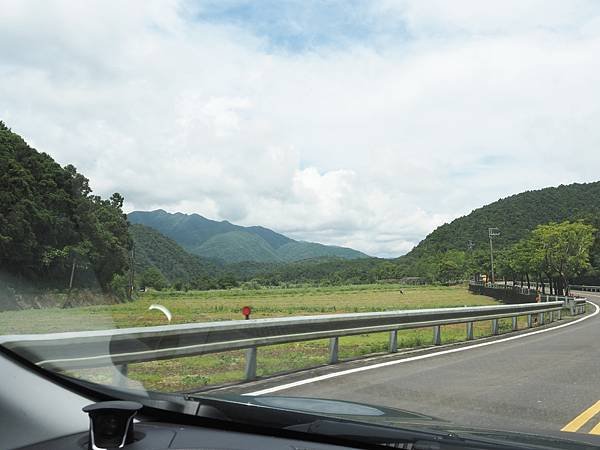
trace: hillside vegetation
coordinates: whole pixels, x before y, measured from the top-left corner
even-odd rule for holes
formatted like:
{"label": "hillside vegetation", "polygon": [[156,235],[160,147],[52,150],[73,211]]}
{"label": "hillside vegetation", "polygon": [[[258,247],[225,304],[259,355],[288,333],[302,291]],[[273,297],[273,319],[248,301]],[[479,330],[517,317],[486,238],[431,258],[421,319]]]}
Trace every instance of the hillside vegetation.
{"label": "hillside vegetation", "polygon": [[194,248],[194,253],[205,256],[229,262],[242,262],[246,261],[265,262],[279,261],[276,251],[268,244],[266,240],[259,236],[254,234],[242,231],[231,231],[229,232],[216,235],[204,242],[199,246]]}
{"label": "hillside vegetation", "polygon": [[523,238],[538,225],[600,215],[600,182],[564,185],[516,194],[474,210],[469,214],[437,228],[407,254],[407,257],[424,257],[452,250],[468,250],[470,240],[473,244],[472,250],[484,249],[489,251],[488,227],[498,227],[501,235],[493,240],[495,247],[500,249],[514,243]]}
{"label": "hillside vegetation", "polygon": [[11,297],[15,292],[38,287],[66,288],[97,287],[107,291],[127,285],[124,275],[128,268],[130,243],[125,216],[122,211],[123,197],[116,193],[106,200],[93,195],[87,179],[71,165],[62,167],[46,154],[29,147],[23,139],[0,122],[0,304],[10,307]]}
{"label": "hillside vegetation", "polygon": [[129,226],[129,231],[134,243],[135,253],[135,272],[140,276],[151,267],[157,268],[167,281],[172,283],[178,280],[190,281],[200,276],[212,276],[221,269],[217,262],[201,258],[187,252],[175,242],[152,228],[139,224],[134,224]]}
{"label": "hillside vegetation", "polygon": [[[434,281],[449,281],[468,278],[474,275],[491,273],[488,227],[497,227],[501,234],[493,239],[494,250],[497,255],[499,265],[496,269],[503,269],[500,274],[513,278],[516,271],[505,269],[509,264],[503,254],[512,251],[512,246],[523,240],[527,240],[532,232],[541,225],[580,221],[594,227],[593,240],[588,256],[590,264],[582,266],[580,271],[571,274],[572,281],[585,280],[590,283],[600,283],[600,237],[598,223],[600,219],[600,182],[565,185],[517,194],[497,201],[475,210],[469,214],[437,228],[406,255],[398,259],[399,272],[405,275],[421,276]],[[545,277],[554,280],[557,276],[545,273]],[[526,275],[526,271],[522,270],[518,273]]]}
{"label": "hillside vegetation", "polygon": [[337,257],[345,259],[367,258],[365,254],[352,249],[293,240],[281,234],[260,226],[244,227],[232,224],[227,221],[220,222],[211,220],[196,214],[168,213],[162,210],[145,212],[136,211],[129,214],[128,218],[131,223],[142,224],[153,228],[176,242],[189,252],[203,257],[217,259],[227,263],[251,262],[266,263],[283,263],[323,257]]}

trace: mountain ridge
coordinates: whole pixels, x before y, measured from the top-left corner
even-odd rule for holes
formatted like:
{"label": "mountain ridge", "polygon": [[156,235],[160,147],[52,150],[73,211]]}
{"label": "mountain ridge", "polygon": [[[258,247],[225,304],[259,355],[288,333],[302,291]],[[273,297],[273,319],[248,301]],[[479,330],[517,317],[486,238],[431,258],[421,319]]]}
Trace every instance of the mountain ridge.
{"label": "mountain ridge", "polygon": [[489,249],[488,227],[494,227],[500,229],[500,236],[494,238],[494,247],[499,249],[521,239],[538,225],[553,222],[582,219],[590,215],[597,215],[600,211],[600,181],[586,183],[575,183],[526,191],[505,197],[475,209],[468,214],[457,218],[436,228],[422,240],[408,253],[398,258],[420,257],[430,254],[440,253],[450,250],[469,250],[471,240],[473,249]]}
{"label": "mountain ridge", "polygon": [[134,224],[141,224],[154,229],[177,243],[187,251],[198,256],[220,260],[226,263],[251,262],[265,262],[284,263],[320,257],[337,257],[348,259],[369,258],[366,254],[349,248],[295,240],[262,226],[253,226],[245,227],[225,221],[214,221],[198,214],[170,213],[161,209],[151,211],[133,211],[128,214],[128,220]]}

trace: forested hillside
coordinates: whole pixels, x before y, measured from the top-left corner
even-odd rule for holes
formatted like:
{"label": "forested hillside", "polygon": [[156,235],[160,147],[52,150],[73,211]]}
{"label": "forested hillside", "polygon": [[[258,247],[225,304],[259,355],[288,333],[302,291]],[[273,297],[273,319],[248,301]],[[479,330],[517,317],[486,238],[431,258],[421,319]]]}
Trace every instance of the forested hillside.
{"label": "forested hillside", "polygon": [[156,267],[169,284],[179,281],[189,282],[201,276],[213,276],[221,271],[221,265],[216,262],[193,255],[187,252],[174,241],[151,228],[140,224],[132,224],[129,229],[134,245],[135,276],[139,280],[150,267]]}
{"label": "forested hillside", "polygon": [[[141,286],[162,287],[175,286],[187,289],[208,289],[239,285],[245,282],[252,282],[267,286],[304,283],[330,284],[363,283],[373,282],[380,278],[379,267],[381,260],[374,258],[363,258],[352,260],[347,260],[340,258],[315,258],[292,263],[244,261],[226,264],[214,259],[205,258],[189,253],[174,241],[152,228],[139,224],[131,224],[129,230],[134,244],[136,285]],[[208,241],[218,245],[218,236]],[[243,254],[243,245],[238,250]]]}
{"label": "forested hillside", "polygon": [[[421,258],[450,250],[489,249],[488,227],[498,227],[501,235],[494,239],[496,248],[500,249],[523,238],[539,224],[572,220],[598,214],[600,210],[600,182],[565,185],[520,193],[494,202],[473,211],[469,214],[437,228],[415,247],[407,256]],[[473,245],[469,247],[470,240]]]}
{"label": "forested hillside", "polygon": [[226,221],[217,222],[195,214],[190,215],[179,213],[171,214],[161,210],[147,212],[139,211],[132,212],[128,216],[130,222],[142,224],[153,228],[175,241],[189,252],[203,257],[219,259],[226,263],[235,263],[247,261],[265,263],[269,262],[282,263],[322,257],[337,257],[345,259],[365,258],[367,255],[352,249],[293,240],[281,234],[260,226],[244,227],[232,224]]}
{"label": "forested hillside", "polygon": [[279,260],[276,251],[264,239],[257,235],[242,231],[230,231],[230,232],[219,234],[212,237],[195,248],[194,253],[208,257],[214,258],[231,263],[236,262],[252,261],[257,262],[274,262]]}
{"label": "forested hillside", "polygon": [[[515,244],[529,238],[530,234],[540,225],[567,222],[580,222],[591,225],[597,231],[600,214],[600,182],[565,185],[526,192],[505,198],[475,210],[471,213],[439,227],[418,244],[411,252],[396,261],[402,266],[400,272],[406,275],[420,276],[435,281],[448,281],[468,278],[476,274],[490,274],[491,270],[488,228],[493,227],[498,228],[500,235],[493,238],[493,243],[498,265],[497,269],[504,269],[500,275],[513,274],[507,267],[511,265],[507,259]],[[600,235],[596,232],[594,236],[594,243],[589,252],[590,266],[573,275],[573,281],[585,279],[589,282],[600,282]]]}
{"label": "forested hillside", "polygon": [[71,165],[62,167],[46,154],[29,147],[23,139],[0,122],[0,294],[7,296],[7,292],[14,292],[27,287],[49,287],[63,289],[73,287],[99,287],[106,291],[125,282],[124,274],[128,270],[130,242],[126,218],[122,211],[123,198],[117,192],[108,200],[93,195],[87,179]]}

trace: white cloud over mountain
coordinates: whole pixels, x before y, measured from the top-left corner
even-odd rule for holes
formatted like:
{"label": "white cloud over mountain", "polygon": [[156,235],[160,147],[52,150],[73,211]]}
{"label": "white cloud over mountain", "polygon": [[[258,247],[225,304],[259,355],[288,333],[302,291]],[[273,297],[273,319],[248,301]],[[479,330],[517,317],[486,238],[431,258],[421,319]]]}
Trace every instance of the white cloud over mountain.
{"label": "white cloud over mountain", "polygon": [[[260,224],[299,239],[350,246],[370,254],[393,257],[406,252],[439,224],[501,197],[527,189],[597,179],[600,162],[600,58],[600,7],[594,2],[503,2],[492,9],[479,2],[375,2],[352,4],[340,10],[331,35],[313,30],[319,6],[293,2],[289,8],[313,8],[312,14],[287,13],[270,36],[268,26],[252,27],[260,10],[243,21],[238,17],[204,15],[203,3],[172,2],[11,2],[3,2],[0,30],[0,118],[38,148],[64,164],[71,163],[90,178],[95,191],[105,196],[117,190],[127,198],[126,208],[193,212],[246,225]],[[293,27],[294,46],[280,44],[287,27]]]}

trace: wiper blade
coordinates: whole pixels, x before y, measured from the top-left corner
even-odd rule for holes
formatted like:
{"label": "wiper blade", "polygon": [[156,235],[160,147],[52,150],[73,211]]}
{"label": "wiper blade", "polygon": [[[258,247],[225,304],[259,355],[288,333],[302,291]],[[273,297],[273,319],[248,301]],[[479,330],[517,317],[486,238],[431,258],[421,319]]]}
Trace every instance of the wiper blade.
{"label": "wiper blade", "polygon": [[506,450],[514,448],[515,443],[505,443],[494,440],[465,438],[450,432],[444,432],[426,429],[397,428],[375,425],[324,419],[320,419],[315,421],[298,425],[289,426],[284,429],[288,430],[333,437],[362,443],[415,450],[449,450],[469,448]]}

